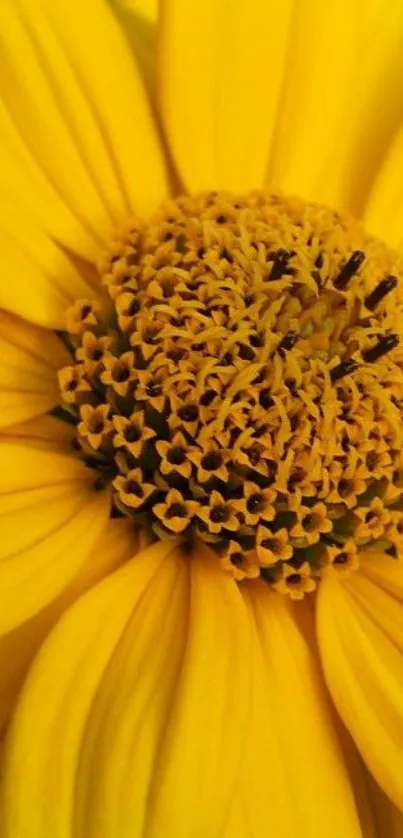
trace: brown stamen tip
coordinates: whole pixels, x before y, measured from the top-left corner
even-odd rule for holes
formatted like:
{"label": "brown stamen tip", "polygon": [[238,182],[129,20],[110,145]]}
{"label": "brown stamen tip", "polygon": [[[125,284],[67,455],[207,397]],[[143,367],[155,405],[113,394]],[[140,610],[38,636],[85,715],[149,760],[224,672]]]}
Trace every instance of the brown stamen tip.
{"label": "brown stamen tip", "polygon": [[348,359],[343,361],[330,371],[330,376],[332,383],[355,371],[359,366],[357,362],[352,359]]}
{"label": "brown stamen tip", "polygon": [[374,346],[364,352],[363,353],[363,358],[365,362],[372,363],[376,361],[381,357],[389,352],[393,349],[396,348],[399,343],[399,336],[395,334],[391,334],[384,337]]}
{"label": "brown stamen tip", "polygon": [[299,334],[294,331],[290,330],[283,338],[277,348],[277,350],[282,356],[286,350],[287,351],[291,350],[299,340]]}
{"label": "brown stamen tip", "polygon": [[362,264],[365,258],[365,254],[359,250],[353,251],[353,253],[334,280],[333,285],[338,290],[344,290],[353,276],[358,270]]}
{"label": "brown stamen tip", "polygon": [[274,259],[273,263],[272,268],[268,277],[269,280],[272,281],[280,279],[285,273],[290,273],[291,269],[288,266],[288,262],[290,258],[294,255],[293,251],[288,251],[284,249],[280,248],[274,255]]}
{"label": "brown stamen tip", "polygon": [[391,275],[382,280],[370,294],[365,299],[365,305],[369,310],[373,311],[386,295],[392,291],[398,285],[398,277]]}

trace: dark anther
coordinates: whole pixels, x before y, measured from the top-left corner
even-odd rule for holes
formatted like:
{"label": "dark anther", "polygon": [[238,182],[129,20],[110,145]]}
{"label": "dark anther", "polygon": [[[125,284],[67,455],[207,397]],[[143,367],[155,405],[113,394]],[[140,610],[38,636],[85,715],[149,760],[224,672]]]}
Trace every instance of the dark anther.
{"label": "dark anther", "polygon": [[125,428],[124,433],[124,437],[126,441],[130,443],[137,442],[141,437],[141,433],[138,427],[134,425],[130,425]]}
{"label": "dark anther", "polygon": [[254,466],[258,464],[261,457],[261,450],[259,446],[252,446],[248,451],[248,457],[250,462],[252,466]]}
{"label": "dark anther", "polygon": [[365,362],[372,363],[393,349],[396,348],[399,343],[399,337],[395,334],[391,334],[385,336],[374,346],[364,352],[363,353],[363,358]]}
{"label": "dark anther", "polygon": [[320,252],[317,257],[315,261],[315,267],[319,269],[322,268],[324,260],[322,251]]}
{"label": "dark anther", "polygon": [[247,508],[248,512],[252,514],[258,512],[261,506],[262,501],[262,497],[260,493],[255,493],[250,496],[247,501]]}
{"label": "dark anther", "polygon": [[361,250],[356,250],[342,268],[333,283],[335,288],[338,290],[344,290],[353,276],[358,270],[362,264],[365,258],[365,254]]}
{"label": "dark anther", "polygon": [[348,554],[344,552],[341,552],[334,558],[333,563],[337,565],[343,565],[347,563],[348,561]]}
{"label": "dark anther", "polygon": [[81,317],[83,320],[88,317],[92,310],[92,309],[91,305],[87,304],[83,306],[81,310]]}
{"label": "dark anther", "polygon": [[150,398],[155,397],[161,394],[162,390],[162,386],[160,382],[156,381],[152,382],[150,382],[146,387],[146,392],[147,394]]}
{"label": "dark anther", "polygon": [[352,359],[348,359],[343,361],[331,370],[330,376],[332,383],[355,371],[359,366],[357,362]]}
{"label": "dark anther", "polygon": [[373,311],[383,298],[397,286],[398,282],[398,277],[391,275],[382,280],[370,294],[365,299],[365,305],[369,310]]}
{"label": "dark anther", "polygon": [[222,455],[218,452],[210,452],[204,456],[201,460],[201,464],[204,470],[209,471],[216,471],[222,464]]}
{"label": "dark anther", "polygon": [[242,360],[253,361],[255,358],[255,353],[253,349],[249,346],[245,344],[241,344],[239,347],[239,356]]}
{"label": "dark anther", "polygon": [[180,465],[184,462],[186,458],[184,449],[179,446],[175,446],[170,449],[168,453],[167,458],[170,464],[175,465]]}
{"label": "dark anther", "polygon": [[299,584],[301,581],[301,575],[297,573],[293,573],[288,576],[286,580],[288,584]]}
{"label": "dark anther", "polygon": [[170,518],[175,517],[182,517],[182,518],[187,516],[186,508],[180,503],[173,503],[168,509],[166,513],[166,517],[170,519]]}
{"label": "dark anther", "polygon": [[297,391],[296,386],[297,382],[294,378],[284,379],[284,383],[289,390],[292,396],[293,395],[297,395]]}
{"label": "dark anther", "polygon": [[222,358],[221,361],[221,365],[225,366],[229,366],[231,365],[233,361],[233,357],[231,353],[230,352],[226,352]]}
{"label": "dark anther", "polygon": [[186,350],[178,346],[174,346],[167,354],[167,357],[171,360],[177,363],[178,362],[182,359],[183,359],[186,354]]}
{"label": "dark anther", "polygon": [[173,239],[174,237],[174,235],[172,231],[168,231],[164,234],[163,239],[164,241],[168,241]]}
{"label": "dark anther", "polygon": [[199,415],[198,411],[198,407],[195,405],[187,405],[179,408],[178,413],[179,418],[185,422],[192,422],[197,420]]}
{"label": "dark anther", "polygon": [[273,551],[277,547],[278,543],[279,542],[275,540],[277,539],[270,538],[262,540],[261,545],[264,548]]}
{"label": "dark anther", "polygon": [[217,395],[217,394],[214,390],[210,389],[204,392],[200,399],[200,404],[205,407],[209,406]]}
{"label": "dark anther", "polygon": [[351,489],[351,481],[347,479],[343,478],[342,478],[339,483],[338,490],[339,488],[339,493],[341,497],[346,497],[350,491]]}
{"label": "dark anther", "polygon": [[129,480],[126,484],[125,489],[125,493],[134,495],[137,497],[142,497],[143,495],[143,491],[141,486],[138,482],[133,480]]}
{"label": "dark anther", "polygon": [[378,463],[378,454],[374,451],[372,451],[367,454],[366,459],[366,465],[369,470],[372,471],[375,469]]}
{"label": "dark anther", "polygon": [[280,279],[285,273],[289,273],[292,271],[288,267],[288,262],[290,258],[294,255],[294,251],[288,251],[284,249],[280,248],[274,255],[274,259],[272,267],[269,275],[268,280],[272,281]]}
{"label": "dark anther", "polygon": [[224,249],[220,252],[220,258],[225,260],[232,264],[233,262],[234,261],[232,256],[226,248],[222,248]]}
{"label": "dark anther", "polygon": [[226,223],[227,219],[225,215],[221,214],[218,217],[217,215],[216,221],[218,224],[222,224]]}
{"label": "dark anther", "polygon": [[99,419],[92,421],[90,424],[90,432],[94,434],[101,434],[104,430],[105,424],[103,419]]}
{"label": "dark anther", "polygon": [[91,354],[91,357],[93,361],[98,361],[102,358],[104,353],[102,348],[98,347],[93,350]]}
{"label": "dark anther", "polygon": [[130,370],[126,367],[122,367],[114,371],[113,377],[115,381],[120,383],[128,380],[130,376]]}
{"label": "dark anther", "polygon": [[270,394],[270,391],[267,389],[263,389],[259,394],[259,402],[261,406],[265,409],[268,409],[272,407],[275,403],[273,399]]}
{"label": "dark anther", "polygon": [[260,334],[256,333],[257,334],[251,334],[249,338],[249,344],[255,348],[262,347],[264,343]]}
{"label": "dark anther", "polygon": [[205,253],[206,252],[204,247],[199,247],[197,251],[197,255],[199,259],[202,259],[204,257]]}
{"label": "dark anther", "polygon": [[236,565],[241,565],[243,561],[243,555],[241,551],[237,551],[239,552],[232,553],[231,557],[230,555],[230,560],[233,565],[238,566]]}
{"label": "dark anther", "polygon": [[290,330],[283,338],[277,348],[277,350],[282,356],[286,350],[287,351],[291,350],[299,340],[299,334],[294,331]]}
{"label": "dark anther", "polygon": [[126,309],[125,313],[129,317],[133,317],[133,315],[140,311],[140,304],[136,297],[133,297]]}
{"label": "dark anther", "polygon": [[225,522],[228,516],[227,510],[225,506],[221,505],[213,508],[210,514],[210,520],[214,523],[220,523]]}

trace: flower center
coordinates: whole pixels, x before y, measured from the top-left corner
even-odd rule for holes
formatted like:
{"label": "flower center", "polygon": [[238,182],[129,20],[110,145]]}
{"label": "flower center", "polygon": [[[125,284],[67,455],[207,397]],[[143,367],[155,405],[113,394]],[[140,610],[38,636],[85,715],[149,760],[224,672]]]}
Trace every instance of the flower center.
{"label": "flower center", "polygon": [[324,207],[258,192],[243,197],[215,193],[169,200],[148,223],[134,223],[105,259],[100,271],[111,302],[103,313],[92,301],[79,301],[68,313],[66,322],[75,361],[59,374],[62,397],[77,419],[76,449],[95,473],[97,487],[110,483],[113,513],[129,515],[138,525],[148,525],[158,538],[176,534],[208,541],[237,579],[261,575],[274,587],[297,598],[313,588],[325,567],[343,574],[356,566],[360,547],[396,552],[402,540],[403,351],[400,341],[403,319],[403,262],[397,254],[366,234],[354,220]]}

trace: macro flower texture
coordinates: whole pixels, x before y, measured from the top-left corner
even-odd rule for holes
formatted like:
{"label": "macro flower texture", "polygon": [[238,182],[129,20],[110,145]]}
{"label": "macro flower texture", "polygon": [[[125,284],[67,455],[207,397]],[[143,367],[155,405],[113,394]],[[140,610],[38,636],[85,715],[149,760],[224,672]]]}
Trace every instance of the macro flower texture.
{"label": "macro flower texture", "polygon": [[403,7],[401,0],[249,0],[162,0],[158,9],[150,0],[1,0],[0,25],[0,838],[402,838],[403,830]]}

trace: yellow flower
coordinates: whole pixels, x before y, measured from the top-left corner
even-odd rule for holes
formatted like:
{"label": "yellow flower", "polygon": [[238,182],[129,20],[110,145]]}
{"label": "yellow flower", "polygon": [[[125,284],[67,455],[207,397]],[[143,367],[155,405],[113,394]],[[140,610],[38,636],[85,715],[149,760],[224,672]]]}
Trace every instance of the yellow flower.
{"label": "yellow flower", "polygon": [[160,16],[144,17],[145,0],[2,0],[0,11],[0,518],[0,786],[1,838],[320,838],[399,838],[403,833],[403,422],[403,291],[402,223],[403,135],[401,102],[403,11],[400,2],[284,0],[162,0]]}

